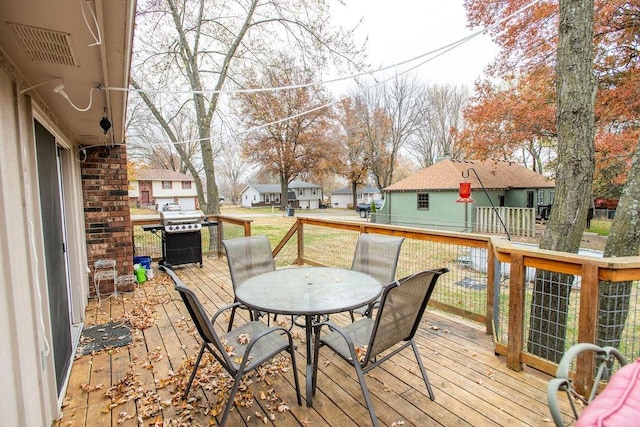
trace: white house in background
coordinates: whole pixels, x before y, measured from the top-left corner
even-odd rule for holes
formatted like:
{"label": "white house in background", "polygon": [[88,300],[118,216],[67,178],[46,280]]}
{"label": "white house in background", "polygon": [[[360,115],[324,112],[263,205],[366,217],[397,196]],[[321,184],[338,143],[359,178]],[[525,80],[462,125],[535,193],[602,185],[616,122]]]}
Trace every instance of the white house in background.
{"label": "white house in background", "polygon": [[198,202],[197,193],[193,176],[166,169],[148,169],[139,172],[137,177],[133,180],[129,181],[130,186],[129,195],[131,204],[137,206],[151,206],[156,207],[160,211],[165,204],[175,203],[179,204],[183,210],[189,210],[198,209]]}
{"label": "white house in background", "polygon": [[[323,199],[323,192],[320,186],[302,181],[292,181],[288,187],[288,192],[287,205],[294,208],[307,209],[318,209]],[[241,203],[243,207],[276,206],[280,204],[281,196],[281,189],[280,184],[249,184],[241,191]]]}
{"label": "white house in background", "polygon": [[[353,204],[352,189],[350,186],[331,192],[331,206],[339,208],[346,208]],[[357,187],[357,195],[356,204],[366,203],[369,204],[374,200],[378,200],[382,199],[382,194],[376,186],[368,185],[365,187]]]}

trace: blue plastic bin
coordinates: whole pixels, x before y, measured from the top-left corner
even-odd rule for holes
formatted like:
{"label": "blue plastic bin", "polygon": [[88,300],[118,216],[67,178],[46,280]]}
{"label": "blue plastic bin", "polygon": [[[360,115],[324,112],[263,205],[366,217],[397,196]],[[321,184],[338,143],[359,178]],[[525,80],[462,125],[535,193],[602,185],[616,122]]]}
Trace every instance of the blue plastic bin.
{"label": "blue plastic bin", "polygon": [[145,269],[149,270],[151,267],[152,258],[149,256],[134,256],[133,259],[133,264],[141,264]]}

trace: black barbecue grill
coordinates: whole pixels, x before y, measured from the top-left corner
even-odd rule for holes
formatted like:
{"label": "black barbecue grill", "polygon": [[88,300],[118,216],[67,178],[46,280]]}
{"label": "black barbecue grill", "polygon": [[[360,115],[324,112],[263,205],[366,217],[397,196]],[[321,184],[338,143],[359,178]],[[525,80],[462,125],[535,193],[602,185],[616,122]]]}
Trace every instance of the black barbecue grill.
{"label": "black barbecue grill", "polygon": [[202,227],[208,227],[217,225],[217,223],[208,221],[203,212],[199,210],[192,210],[186,211],[178,210],[160,211],[161,224],[155,224],[142,226],[144,231],[149,231],[155,234],[159,232],[162,240],[162,258],[159,262],[160,265],[170,266],[192,263],[199,263],[200,268],[203,266],[202,257],[202,244],[201,233]]}

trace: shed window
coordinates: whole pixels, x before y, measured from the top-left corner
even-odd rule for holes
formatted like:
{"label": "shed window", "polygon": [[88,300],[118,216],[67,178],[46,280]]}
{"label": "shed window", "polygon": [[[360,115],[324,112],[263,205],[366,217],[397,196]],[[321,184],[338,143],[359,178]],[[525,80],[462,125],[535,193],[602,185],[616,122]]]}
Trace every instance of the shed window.
{"label": "shed window", "polygon": [[554,200],[555,190],[553,189],[551,190],[550,191],[550,204],[553,204]]}
{"label": "shed window", "polygon": [[429,210],[429,194],[427,193],[418,193],[417,196],[417,209],[420,210]]}
{"label": "shed window", "polygon": [[538,190],[538,205],[544,205],[544,190]]}
{"label": "shed window", "polygon": [[162,189],[172,189],[172,182],[170,181],[162,181]]}
{"label": "shed window", "polygon": [[191,181],[182,181],[182,189],[190,189],[192,188],[191,185],[192,184]]}

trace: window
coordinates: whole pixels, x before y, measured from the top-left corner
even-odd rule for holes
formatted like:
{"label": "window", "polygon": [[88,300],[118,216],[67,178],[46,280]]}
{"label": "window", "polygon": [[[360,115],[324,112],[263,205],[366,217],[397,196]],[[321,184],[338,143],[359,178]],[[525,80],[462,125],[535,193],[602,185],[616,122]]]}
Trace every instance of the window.
{"label": "window", "polygon": [[303,189],[299,189],[299,196],[303,196],[304,195],[304,191]]}
{"label": "window", "polygon": [[418,193],[417,196],[417,209],[420,210],[429,210],[429,194],[427,193]]}
{"label": "window", "polygon": [[162,181],[162,189],[172,189],[172,182],[170,181]]}
{"label": "window", "polygon": [[553,204],[554,199],[555,191],[553,188],[551,191],[550,189],[550,204]]}
{"label": "window", "polygon": [[316,195],[316,189],[312,189],[312,195]]}
{"label": "window", "polygon": [[182,181],[182,189],[190,189],[192,188],[191,185],[192,184],[191,181]]}
{"label": "window", "polygon": [[538,190],[538,205],[544,205],[544,190]]}

